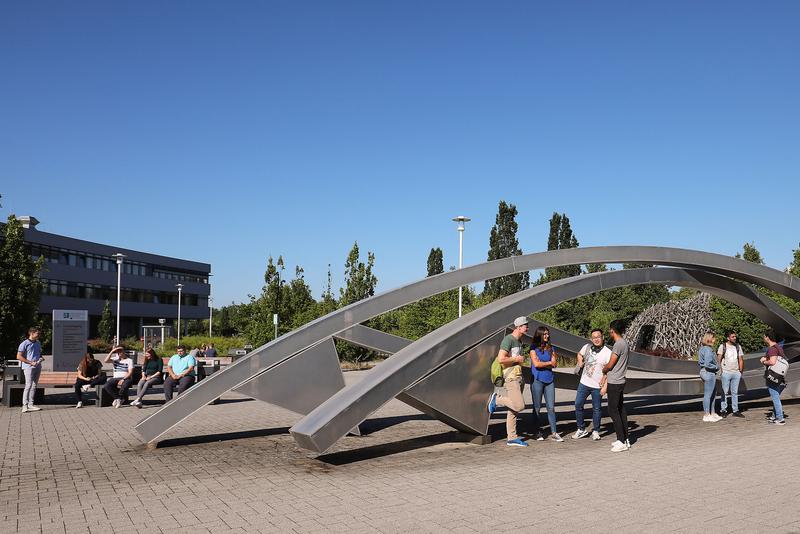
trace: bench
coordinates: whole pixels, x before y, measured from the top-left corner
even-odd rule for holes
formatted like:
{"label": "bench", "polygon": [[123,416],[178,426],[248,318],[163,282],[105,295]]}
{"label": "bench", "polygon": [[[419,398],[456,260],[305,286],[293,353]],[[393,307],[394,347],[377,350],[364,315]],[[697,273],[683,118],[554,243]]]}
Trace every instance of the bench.
{"label": "bench", "polygon": [[[34,396],[34,404],[43,404],[44,400],[44,392],[45,388],[72,388],[77,378],[77,372],[62,372],[42,371],[39,378]],[[22,394],[25,387],[24,378],[24,374],[20,373],[18,381],[5,379],[3,383],[3,404],[8,407],[17,406],[22,406]]]}

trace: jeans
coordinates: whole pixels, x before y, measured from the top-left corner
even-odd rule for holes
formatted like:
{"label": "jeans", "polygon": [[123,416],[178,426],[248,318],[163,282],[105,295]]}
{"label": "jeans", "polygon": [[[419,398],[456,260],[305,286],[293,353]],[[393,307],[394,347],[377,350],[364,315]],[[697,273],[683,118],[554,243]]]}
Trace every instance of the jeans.
{"label": "jeans", "polygon": [[545,383],[535,379],[531,385],[534,407],[533,412],[535,425],[537,430],[541,427],[539,416],[541,405],[542,395],[544,395],[551,433],[556,433],[556,416],[554,408],[555,392],[555,382]]}
{"label": "jeans", "polygon": [[575,404],[575,408],[577,428],[580,430],[584,430],[584,417],[583,410],[585,402],[590,394],[592,398],[592,418],[593,430],[599,432],[601,421],[601,398],[600,389],[587,386],[579,382],[576,394]]}
{"label": "jeans", "polygon": [[22,403],[23,406],[33,406],[36,390],[38,380],[41,373],[41,365],[37,365],[30,368],[24,368],[23,371],[25,379],[25,384],[23,392]]}
{"label": "jeans", "polygon": [[103,388],[103,390],[116,400],[121,399],[121,394],[126,394],[132,382],[132,378],[109,378]]}
{"label": "jeans", "polygon": [[147,392],[149,388],[155,385],[161,384],[163,382],[161,374],[146,380],[144,377],[140,380],[137,386],[137,394],[136,398],[141,401],[144,396]]}
{"label": "jeans", "polygon": [[722,390],[721,411],[724,412],[727,410],[727,394],[730,392],[732,404],[732,408],[734,412],[738,412],[738,388],[741,377],[741,373],[738,371],[723,371],[721,379],[722,383]]}
{"label": "jeans", "polygon": [[171,401],[173,396],[173,389],[175,384],[178,384],[177,394],[180,395],[184,391],[194,384],[195,377],[187,375],[176,381],[172,377],[168,376],[164,382],[164,393],[166,401]]}
{"label": "jeans", "polygon": [[74,391],[78,402],[83,402],[82,393],[82,386],[87,385],[95,386],[100,385],[105,383],[107,379],[106,375],[101,373],[101,374],[91,378],[91,380],[85,380],[78,378],[75,383],[74,387]]}
{"label": "jeans", "polygon": [[[703,409],[705,414],[711,414],[714,408],[713,404],[714,402],[714,393],[716,386],[716,374],[705,369],[700,369],[700,376],[704,384],[703,389],[704,390],[703,397]],[[724,411],[726,405],[723,394],[722,411]]]}
{"label": "jeans", "polygon": [[628,428],[627,415],[624,404],[624,393],[625,384],[607,384],[608,410],[612,420],[617,439],[624,443],[628,438]]}
{"label": "jeans", "polygon": [[785,384],[780,385],[780,386],[772,384],[771,382],[767,382],[767,387],[768,391],[773,403],[774,409],[774,416],[776,420],[781,421],[784,419],[781,400],[780,399],[780,395],[784,388],[785,388]]}

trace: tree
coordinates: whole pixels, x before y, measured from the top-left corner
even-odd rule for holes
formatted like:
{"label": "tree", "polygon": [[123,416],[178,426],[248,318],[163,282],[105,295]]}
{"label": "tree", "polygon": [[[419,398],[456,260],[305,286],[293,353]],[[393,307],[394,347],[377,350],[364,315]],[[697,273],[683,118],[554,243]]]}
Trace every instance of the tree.
{"label": "tree", "polygon": [[317,317],[321,317],[330,313],[337,309],[338,303],[333,295],[332,286],[331,266],[328,263],[327,280],[326,289],[323,292],[321,299],[317,305],[318,310],[317,313]]}
{"label": "tree", "polygon": [[793,260],[789,267],[788,272],[792,275],[796,277],[800,277],[800,243],[797,249],[793,249]]}
{"label": "tree", "polygon": [[754,243],[746,243],[743,245],[743,249],[742,253],[738,253],[734,256],[739,259],[743,259],[750,262],[763,265],[764,261],[759,251],[755,247]]}
{"label": "tree", "polygon": [[100,320],[98,324],[98,337],[103,341],[110,344],[115,334],[115,323],[111,311],[110,302],[106,299],[102,312]]}
{"label": "tree", "polygon": [[[343,307],[374,295],[377,279],[372,270],[374,265],[375,258],[372,252],[367,252],[367,263],[361,262],[358,244],[355,242],[347,257],[345,264],[345,284],[340,290],[339,306]],[[348,344],[340,341],[337,345],[337,350],[342,359],[358,362],[367,359],[372,353],[366,349]]]}
{"label": "tree", "polygon": [[442,249],[437,247],[438,248],[432,248],[430,251],[427,262],[427,276],[429,277],[435,275],[440,274],[444,272],[443,260],[443,254]]}
{"label": "tree", "polygon": [[37,314],[42,287],[39,275],[44,259],[33,260],[24,243],[24,233],[22,225],[14,215],[9,215],[3,233],[3,240],[0,246],[0,355],[9,357],[14,354],[21,340],[25,338],[28,329],[36,324]]}
{"label": "tree", "polygon": [[[488,257],[489,261],[505,258],[522,254],[516,235],[518,227],[515,218],[518,212],[515,205],[500,201],[495,224],[492,228],[490,235]],[[504,297],[516,293],[529,287],[529,272],[523,272],[486,281],[484,287],[484,298],[488,301]]]}
{"label": "tree", "polygon": [[291,330],[297,328],[316,318],[316,302],[312,296],[311,291],[304,278],[304,271],[301,266],[296,266],[295,273],[295,277],[290,283],[288,289],[287,309],[290,319]]}
{"label": "tree", "polygon": [[[550,227],[547,246],[547,251],[575,248],[579,246],[578,240],[572,231],[569,219],[566,214],[560,214],[554,212],[550,221]],[[582,271],[580,265],[568,265],[545,268],[545,274],[541,276],[538,282],[539,284],[553,281],[569,277],[580,275]],[[590,272],[597,272],[596,269]]]}

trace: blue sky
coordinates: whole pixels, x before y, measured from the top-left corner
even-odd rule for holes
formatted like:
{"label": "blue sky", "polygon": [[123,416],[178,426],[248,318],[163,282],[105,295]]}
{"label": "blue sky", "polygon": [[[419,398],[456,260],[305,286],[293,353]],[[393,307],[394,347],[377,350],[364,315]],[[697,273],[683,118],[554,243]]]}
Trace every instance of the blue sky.
{"label": "blue sky", "polygon": [[300,264],[316,297],[323,291],[328,263],[339,285],[346,255],[354,241],[375,254],[380,291],[424,277],[429,248],[443,247],[446,265],[457,265],[457,233],[451,218],[462,213],[472,218],[465,235],[464,264],[486,261],[489,232],[501,199],[518,205],[519,241],[524,252],[544,250],[552,211],[567,212],[581,245],[642,244],[695,248],[732,255],[752,240],[772,267],[785,268],[800,240],[797,201],[800,196],[800,4],[796,2],[371,2],[5,2],[0,5],[0,189],[3,219],[10,213],[36,215],[45,231],[213,264],[215,305],[243,300],[260,290],[267,256],[284,255],[290,273]]}

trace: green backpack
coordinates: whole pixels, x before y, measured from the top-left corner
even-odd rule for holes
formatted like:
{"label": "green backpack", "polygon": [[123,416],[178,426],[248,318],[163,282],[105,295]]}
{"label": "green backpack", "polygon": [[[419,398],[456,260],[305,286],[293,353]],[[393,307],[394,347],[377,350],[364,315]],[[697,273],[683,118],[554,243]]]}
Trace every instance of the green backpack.
{"label": "green backpack", "polygon": [[491,366],[491,379],[493,384],[497,387],[502,387],[504,382],[503,372],[503,368],[497,358],[495,358]]}

